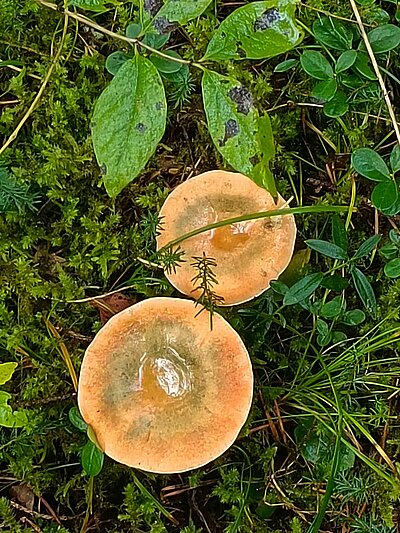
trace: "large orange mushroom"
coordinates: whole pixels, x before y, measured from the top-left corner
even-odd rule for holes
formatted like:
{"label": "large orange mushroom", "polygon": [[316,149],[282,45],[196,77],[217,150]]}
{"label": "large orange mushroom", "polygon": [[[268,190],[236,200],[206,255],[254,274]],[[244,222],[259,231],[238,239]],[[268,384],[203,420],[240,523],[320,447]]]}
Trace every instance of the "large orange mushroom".
{"label": "large orange mushroom", "polygon": [[[219,284],[214,287],[216,293],[224,299],[218,304],[227,306],[243,303],[259,295],[269,287],[271,280],[276,280],[289,264],[293,253],[296,236],[296,225],[293,215],[284,215],[232,224],[201,233],[180,243],[183,261],[174,270],[166,271],[166,276],[174,287],[184,294],[196,297],[200,293],[194,289],[193,280],[197,273],[191,258],[205,256],[212,258],[217,262],[213,272]],[[273,210],[286,204],[280,195],[276,205],[271,194],[242,174],[223,171],[211,171],[199,175],[179,185],[167,198],[160,212],[160,230],[157,240],[158,251],[177,238],[191,231],[219,221],[247,214]]]}
{"label": "large orange mushroom", "polygon": [[221,316],[215,315],[213,319],[213,329],[210,330],[208,310],[200,313],[192,300],[165,298],[152,298],[131,306],[113,317],[98,333],[86,351],[81,369],[78,393],[78,403],[83,417],[94,433],[99,444],[105,453],[117,461],[146,471],[160,473],[177,473],[205,465],[226,451],[237,437],[248,415],[252,400],[253,378],[251,363],[245,347],[239,336]]}

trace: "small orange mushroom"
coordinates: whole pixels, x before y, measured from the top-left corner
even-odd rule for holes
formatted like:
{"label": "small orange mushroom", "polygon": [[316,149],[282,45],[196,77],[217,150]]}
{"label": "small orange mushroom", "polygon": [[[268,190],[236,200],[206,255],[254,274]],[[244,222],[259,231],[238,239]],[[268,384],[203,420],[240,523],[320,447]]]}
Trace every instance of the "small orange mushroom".
{"label": "small orange mushroom", "polygon": [[[276,280],[289,264],[293,253],[296,236],[296,225],[293,215],[284,215],[232,224],[199,234],[182,242],[183,260],[174,271],[166,272],[166,276],[174,287],[184,294],[191,296],[198,296],[199,292],[194,290],[193,279],[197,273],[190,258],[205,255],[215,260],[214,274],[219,284],[214,287],[216,293],[224,299],[220,305],[233,305],[245,302],[259,295],[269,288],[271,280]],[[285,205],[283,198],[279,196],[276,205],[270,193],[242,174],[223,171],[211,171],[199,175],[179,185],[167,198],[160,212],[161,229],[157,239],[157,249],[159,250],[175,239],[191,231],[219,221],[247,214],[273,210]]]}
{"label": "small orange mushroom", "polygon": [[253,373],[248,353],[240,337],[220,315],[213,317],[213,330],[209,326],[209,312],[199,313],[193,301],[169,298],[152,298],[134,305],[114,316],[98,333],[86,351],[81,369],[78,393],[78,402],[83,418],[95,433],[97,441],[105,453],[117,461],[146,471],[160,473],[177,473],[203,466],[225,452],[235,440],[249,413],[253,390]]}

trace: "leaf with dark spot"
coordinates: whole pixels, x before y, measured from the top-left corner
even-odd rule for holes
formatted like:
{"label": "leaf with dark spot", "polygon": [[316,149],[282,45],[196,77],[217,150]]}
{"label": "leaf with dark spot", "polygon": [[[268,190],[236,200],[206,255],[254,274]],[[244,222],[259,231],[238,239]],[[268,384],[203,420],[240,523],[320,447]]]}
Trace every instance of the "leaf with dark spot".
{"label": "leaf with dark spot", "polygon": [[280,16],[279,11],[275,8],[270,8],[265,11],[256,21],[254,25],[254,31],[263,31],[270,28],[274,26],[274,24],[280,20]]}
{"label": "leaf with dark spot", "polygon": [[228,92],[229,96],[233,102],[237,104],[237,110],[239,113],[248,114],[250,110],[253,105],[253,98],[250,92],[247,88],[242,86],[238,87],[235,87]]}
{"label": "leaf with dark spot", "polygon": [[173,31],[178,27],[177,24],[173,23],[169,21],[164,17],[158,17],[153,21],[153,25],[156,30],[161,34],[165,34],[169,33]]}
{"label": "leaf with dark spot", "polygon": [[136,125],[136,129],[141,133],[144,133],[147,129],[147,128],[143,123],[139,123]]}
{"label": "leaf with dark spot", "polygon": [[[148,59],[140,55],[136,55],[132,60],[128,60],[119,70],[109,85],[100,96],[95,106],[92,128],[92,139],[97,160],[100,167],[106,166],[107,172],[103,178],[106,189],[110,196],[114,197],[141,172],[154,152],[164,132],[166,124],[166,103],[163,83],[157,70]],[[146,130],[140,133],[136,126],[141,123],[146,125]],[[158,102],[163,103],[159,111],[155,112]]]}
{"label": "leaf with dark spot", "polygon": [[292,0],[266,0],[268,1],[251,2],[235,10],[222,22],[213,35],[203,59],[216,61],[238,59],[245,57],[249,59],[260,59],[273,57],[286,52],[300,43],[303,38],[303,34],[296,22],[295,16],[296,2]]}
{"label": "leaf with dark spot", "polygon": [[162,6],[162,0],[144,0],[144,8],[147,13],[152,17],[159,11]]}
{"label": "leaf with dark spot", "polygon": [[253,104],[252,94],[236,80],[207,70],[203,73],[202,86],[203,100],[209,131],[214,143],[219,151],[230,165],[238,171],[248,176],[261,186],[267,188],[274,195],[276,191],[272,174],[269,168],[269,162],[274,155],[272,130],[267,116],[260,117],[256,108]]}

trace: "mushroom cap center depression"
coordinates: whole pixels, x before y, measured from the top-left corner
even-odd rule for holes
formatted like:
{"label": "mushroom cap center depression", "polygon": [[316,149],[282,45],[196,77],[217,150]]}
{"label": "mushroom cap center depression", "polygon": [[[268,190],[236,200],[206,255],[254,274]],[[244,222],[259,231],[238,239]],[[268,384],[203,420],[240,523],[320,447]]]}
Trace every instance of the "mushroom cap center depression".
{"label": "mushroom cap center depression", "polygon": [[230,252],[243,245],[247,242],[250,237],[250,223],[242,222],[219,227],[211,231],[211,239],[212,246],[222,251]]}
{"label": "mushroom cap center depression", "polygon": [[183,357],[181,357],[175,348],[167,345],[161,353],[148,354],[146,351],[141,358],[140,363],[133,377],[133,389],[140,392],[144,399],[152,402],[154,406],[163,405],[168,401],[182,397],[192,388],[193,377],[188,364]]}

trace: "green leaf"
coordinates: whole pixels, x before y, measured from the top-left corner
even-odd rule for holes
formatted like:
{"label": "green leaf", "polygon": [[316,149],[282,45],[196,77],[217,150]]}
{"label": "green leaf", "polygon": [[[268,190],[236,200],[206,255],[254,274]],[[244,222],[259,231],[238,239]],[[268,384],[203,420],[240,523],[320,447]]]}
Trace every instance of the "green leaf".
{"label": "green leaf", "polygon": [[95,107],[92,125],[92,132],[94,148],[98,164],[103,169],[105,187],[110,197],[115,197],[129,183],[138,176],[155,150],[164,133],[166,122],[166,102],[164,88],[158,71],[149,60],[137,54],[134,59],[126,62],[119,70],[110,84],[99,97]]}
{"label": "green leaf", "polygon": [[354,50],[347,50],[341,54],[338,59],[336,63],[335,69],[336,73],[341,73],[347,70],[351,67],[352,67],[355,62],[357,58],[357,52]]}
{"label": "green leaf", "polygon": [[332,218],[332,237],[333,243],[341,248],[347,252],[348,246],[347,232],[345,226],[343,221],[338,214],[334,214]]}
{"label": "green leaf", "polygon": [[355,287],[360,298],[366,309],[373,315],[375,315],[377,310],[376,301],[375,295],[372,287],[370,283],[364,274],[357,268],[353,268],[351,273]]}
{"label": "green leaf", "polygon": [[390,165],[393,173],[399,172],[400,168],[400,147],[398,143],[397,142],[392,150],[390,157]]}
{"label": "green leaf", "polygon": [[185,24],[191,20],[200,16],[206,9],[212,0],[165,0],[161,8],[157,13],[154,21],[153,26],[157,28],[157,20],[164,20],[169,23],[174,22],[181,24]]}
{"label": "green leaf", "polygon": [[353,33],[350,27],[337,20],[330,17],[321,17],[313,23],[313,32],[317,40],[326,46],[340,51],[349,49],[352,47]]}
{"label": "green leaf", "polygon": [[246,58],[251,59],[260,59],[273,57],[286,52],[301,42],[303,35],[296,23],[294,15],[296,7],[296,2],[289,0],[270,0],[258,2],[252,2],[241,7],[232,12],[220,25],[214,33],[207,49],[204,60],[215,60],[220,61]]}
{"label": "green leaf", "polygon": [[149,32],[144,36],[143,41],[144,44],[154,49],[159,49],[163,47],[169,40],[171,34],[169,33],[160,34],[151,32]]}
{"label": "green leaf", "polygon": [[252,160],[254,165],[254,167],[250,173],[249,177],[251,177],[255,183],[269,191],[275,198],[277,194],[277,191],[274,177],[270,168],[270,162],[275,158],[275,145],[271,123],[268,114],[257,118],[257,127],[258,131],[257,138],[261,160],[261,161]]}
{"label": "green leaf", "polygon": [[385,213],[392,210],[390,209],[396,205],[399,199],[399,189],[398,184],[394,181],[386,181],[377,185],[374,189],[371,196],[371,201],[375,208]]}
{"label": "green leaf", "polygon": [[121,51],[115,51],[108,56],[106,60],[105,66],[108,72],[114,76],[126,61],[127,61],[131,58],[127,54]]}
{"label": "green leaf", "polygon": [[389,260],[393,259],[397,257],[399,252],[398,246],[394,244],[387,244],[380,249],[379,252],[385,259]]}
{"label": "green leaf", "polygon": [[333,78],[333,70],[331,65],[325,57],[319,52],[310,50],[306,50],[300,57],[300,62],[302,67],[304,71],[312,77],[321,80],[327,80]]}
{"label": "green leaf", "polygon": [[293,305],[298,303],[304,300],[310,296],[317,289],[321,283],[323,279],[323,273],[314,273],[306,276],[291,287],[289,289],[285,295],[283,302],[284,305]]}
{"label": "green leaf", "polygon": [[268,167],[269,160],[274,156],[274,146],[271,127],[268,116],[259,117],[258,112],[254,105],[253,98],[249,91],[236,80],[207,70],[203,73],[202,86],[203,99],[209,132],[216,147],[230,165],[238,171],[248,176],[261,185],[265,185],[265,180],[274,183]]}
{"label": "green leaf", "polygon": [[0,385],[2,385],[9,381],[11,379],[14,372],[18,365],[18,363],[14,362],[8,362],[0,364]]}
{"label": "green leaf", "polygon": [[91,476],[97,476],[101,471],[103,466],[104,460],[104,453],[100,450],[97,447],[93,442],[89,440],[85,445],[82,450],[81,455],[81,464],[85,473]]}
{"label": "green leaf", "polygon": [[382,236],[378,235],[373,235],[360,245],[360,246],[357,250],[352,259],[354,260],[362,258],[370,254],[380,241]]}
{"label": "green leaf", "polygon": [[385,265],[384,270],[385,275],[390,278],[395,278],[400,277],[400,258],[395,258]]}
{"label": "green leaf", "polygon": [[352,167],[362,176],[374,181],[385,181],[390,180],[390,175],[389,170],[386,164],[379,154],[370,148],[359,148],[353,152],[351,159]]}
{"label": "green leaf", "polygon": [[346,95],[342,92],[338,91],[333,98],[324,104],[323,110],[325,115],[331,118],[337,118],[344,115],[348,111],[349,105],[348,107],[347,99]]}
{"label": "green leaf", "polygon": [[321,284],[322,286],[331,290],[337,291],[341,291],[346,289],[347,288],[349,283],[348,283],[347,279],[346,279],[341,276],[337,274],[332,274],[334,275],[324,277],[324,278]]}
{"label": "green leaf", "polygon": [[84,421],[80,413],[78,407],[74,406],[69,410],[69,414],[68,412],[70,422],[78,429],[81,431],[86,432],[88,427],[87,423]]}
{"label": "green leaf", "polygon": [[389,237],[391,242],[395,245],[400,248],[400,233],[394,229],[391,229],[389,232]]}
{"label": "green leaf", "polygon": [[70,5],[86,10],[96,12],[102,12],[106,11],[105,4],[104,6],[105,2],[104,0],[71,0]]}
{"label": "green leaf", "polygon": [[333,299],[329,302],[323,304],[320,310],[320,315],[321,317],[330,319],[338,316],[342,313],[343,303],[342,298],[339,296]]}
{"label": "green leaf", "polygon": [[340,321],[347,325],[352,326],[356,326],[360,324],[365,321],[365,314],[362,310],[358,309],[354,309],[349,311],[345,313],[342,320]]}
{"label": "green leaf", "polygon": [[285,295],[289,289],[289,287],[284,283],[278,280],[272,280],[270,283],[272,290],[278,294],[283,295]]}
{"label": "green leaf", "polygon": [[4,391],[0,391],[0,426],[11,428],[19,428],[24,426],[28,423],[27,417],[25,412],[21,411],[15,411],[13,412],[12,408],[8,404],[9,399],[11,399],[11,395]]}
{"label": "green leaf", "polygon": [[346,340],[347,339],[347,335],[341,331],[335,330],[336,331],[332,331],[332,343],[335,344],[340,343]]}
{"label": "green leaf", "polygon": [[336,93],[337,89],[337,84],[335,79],[330,79],[328,80],[322,81],[317,84],[312,91],[311,96],[315,99],[321,102],[326,102],[332,99]]}
{"label": "green leaf", "polygon": [[335,259],[339,259],[343,260],[347,258],[347,252],[337,245],[326,241],[314,239],[310,239],[305,241],[306,245],[310,247],[310,248],[327,257]]}
{"label": "green leaf", "polygon": [[[178,72],[182,68],[183,64],[172,60],[170,61],[154,53],[150,55],[150,59],[153,64],[159,72],[169,74]],[[168,50],[163,53],[173,58],[182,59],[180,55],[176,52],[172,50]]]}
{"label": "green leaf", "polygon": [[297,59],[289,59],[280,63],[275,67],[274,72],[278,73],[283,72],[285,72],[297,66],[299,62]]}
{"label": "green leaf", "polygon": [[131,39],[136,39],[140,34],[142,30],[142,25],[140,24],[132,23],[127,26],[125,32],[127,37]]}
{"label": "green leaf", "polygon": [[380,26],[379,26],[368,33],[368,39],[374,52],[374,53],[378,54],[387,52],[394,49],[398,47],[400,43],[400,27],[390,24],[385,24]]}
{"label": "green leaf", "polygon": [[354,65],[355,68],[362,76],[371,81],[376,80],[376,76],[371,66],[370,59],[367,53],[361,52],[357,52],[357,56]]}

